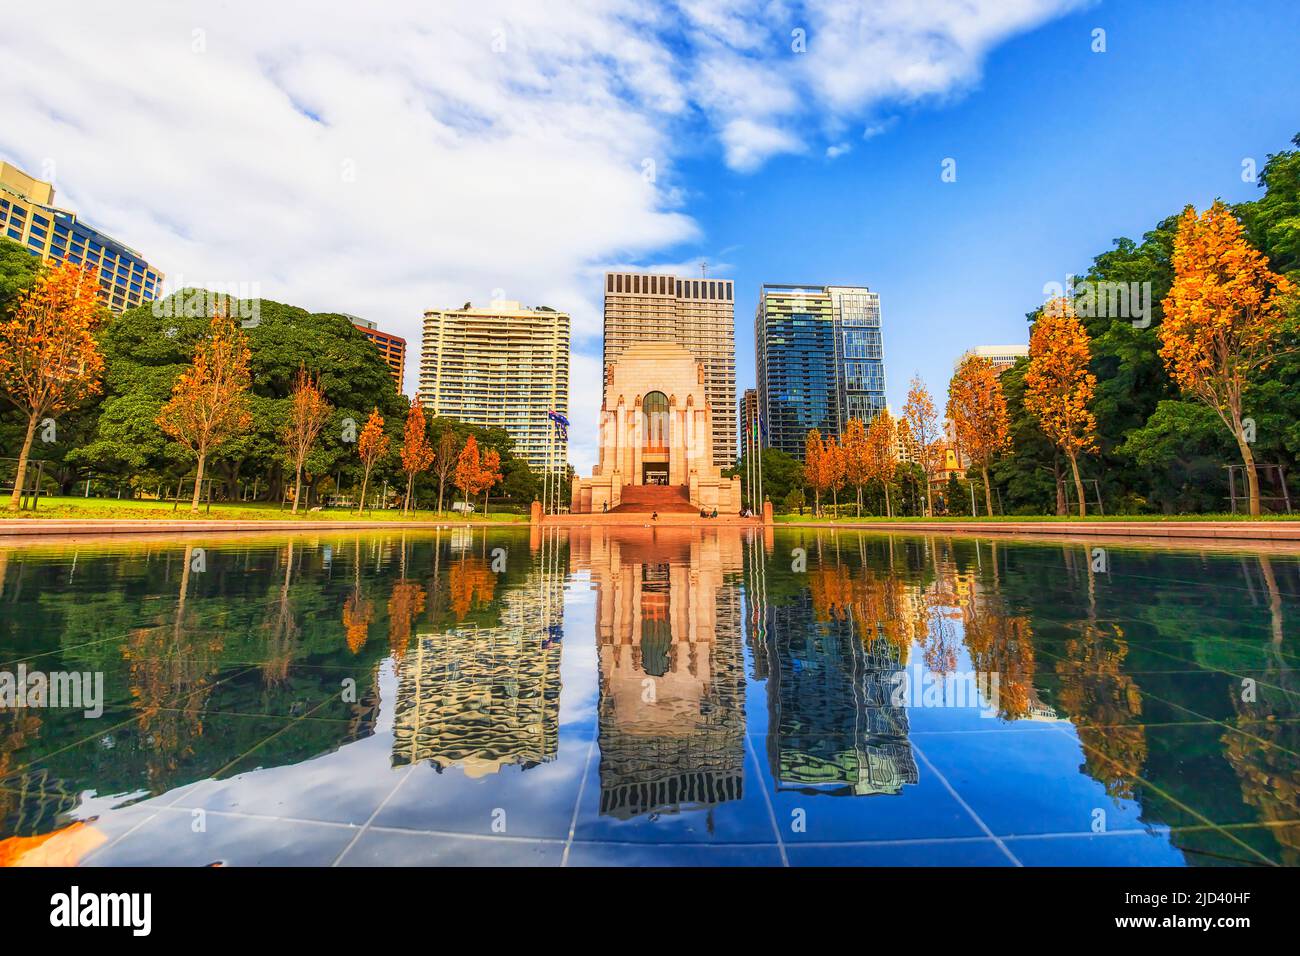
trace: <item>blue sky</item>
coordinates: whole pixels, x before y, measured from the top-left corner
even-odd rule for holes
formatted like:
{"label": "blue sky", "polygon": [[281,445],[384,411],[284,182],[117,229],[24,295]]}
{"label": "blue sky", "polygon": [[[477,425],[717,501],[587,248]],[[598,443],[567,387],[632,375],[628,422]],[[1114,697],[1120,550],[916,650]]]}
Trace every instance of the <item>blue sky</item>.
{"label": "blue sky", "polygon": [[[504,297],[573,314],[570,460],[584,474],[595,461],[600,393],[602,273],[631,266],[695,273],[702,257],[737,284],[737,368],[740,387],[754,383],[752,316],[762,282],[865,283],[881,293],[890,402],[897,408],[916,370],[942,401],[954,358],[969,345],[1025,341],[1024,315],[1041,301],[1043,285],[1084,267],[1118,235],[1136,236],[1185,204],[1250,198],[1257,190],[1241,180],[1241,160],[1284,149],[1300,127],[1300,7],[1278,0],[1250,4],[1050,0],[458,0],[365,5],[346,0],[267,4],[262,0],[137,0],[131,17],[91,0],[51,0],[10,10],[0,37],[0,157],[56,184],[58,202],[145,255],[174,287],[199,286],[366,317],[408,339],[407,394],[416,388],[423,311]],[[940,181],[943,159],[956,160],[957,182]],[[1106,30],[1106,53],[1092,53],[1093,29]]]}
{"label": "blue sky", "polygon": [[[865,283],[882,295],[889,401],[900,408],[911,376],[918,370],[941,401],[956,357],[970,345],[1027,342],[1025,315],[1041,301],[1043,284],[1082,271],[1119,236],[1136,237],[1189,201],[1203,208],[1217,196],[1234,202],[1254,198],[1260,189],[1241,180],[1242,160],[1282,150],[1300,129],[1300,4],[1262,3],[1245,10],[1211,2],[1105,3],[1064,17],[999,46],[987,59],[979,86],[952,102],[880,111],[884,133],[851,141],[852,151],[836,159],[780,156],[755,173],[735,173],[705,154],[685,166],[692,212],[707,239],[675,251],[678,260],[701,255],[724,260],[737,284],[738,388],[753,385],[753,315],[762,282]],[[957,159],[957,181],[942,183],[939,164],[948,156]],[[1106,53],[1091,53],[1093,27],[1106,29]]]}

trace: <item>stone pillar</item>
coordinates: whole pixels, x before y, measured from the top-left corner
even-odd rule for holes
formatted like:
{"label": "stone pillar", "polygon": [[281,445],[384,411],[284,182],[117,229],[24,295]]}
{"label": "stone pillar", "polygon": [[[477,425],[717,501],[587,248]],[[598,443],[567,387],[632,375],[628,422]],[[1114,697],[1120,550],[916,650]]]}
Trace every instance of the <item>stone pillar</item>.
{"label": "stone pillar", "polygon": [[696,417],[695,430],[694,455],[694,469],[700,472],[712,462],[705,460],[706,435],[708,437],[708,429],[707,416],[703,410],[698,410],[694,413]]}
{"label": "stone pillar", "polygon": [[639,485],[643,484],[643,451],[644,437],[642,433],[644,417],[640,398],[632,406],[631,413],[633,417],[631,435],[633,458],[632,469],[632,484]]}
{"label": "stone pillar", "polygon": [[613,444],[615,440],[614,415],[607,408],[602,408],[600,416],[599,436],[600,442],[598,468],[597,474],[606,473],[616,467]]}
{"label": "stone pillar", "polygon": [[684,442],[685,428],[685,413],[673,402],[670,413],[670,430],[669,443],[670,451],[669,474],[669,482],[673,485],[681,485],[686,483],[685,448]]}
{"label": "stone pillar", "polygon": [[531,505],[530,514],[530,525],[536,526],[541,524],[542,518],[542,505],[540,501],[534,500]]}

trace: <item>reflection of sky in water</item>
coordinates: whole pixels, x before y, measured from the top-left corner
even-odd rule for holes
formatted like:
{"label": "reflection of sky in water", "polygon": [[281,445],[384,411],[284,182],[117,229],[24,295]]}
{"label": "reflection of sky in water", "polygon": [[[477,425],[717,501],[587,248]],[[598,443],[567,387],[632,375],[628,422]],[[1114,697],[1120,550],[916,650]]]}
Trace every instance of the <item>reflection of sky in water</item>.
{"label": "reflection of sky in water", "polygon": [[[9,864],[535,863],[1192,864],[1300,862],[1295,644],[1285,626],[1295,618],[1300,572],[1292,555],[1109,549],[1110,574],[1093,573],[1085,546],[779,531],[769,540],[732,530],[632,529],[529,538],[525,531],[206,540],[207,571],[186,575],[186,546],[166,541],[0,551],[0,669],[104,671],[106,713],[96,722],[59,710],[0,710],[0,861]],[[893,695],[898,672],[949,680],[947,696]],[[954,707],[953,681],[996,674],[997,695],[971,694]],[[792,573],[789,552],[807,548],[807,572]],[[506,572],[489,570],[495,547],[507,549]]]}

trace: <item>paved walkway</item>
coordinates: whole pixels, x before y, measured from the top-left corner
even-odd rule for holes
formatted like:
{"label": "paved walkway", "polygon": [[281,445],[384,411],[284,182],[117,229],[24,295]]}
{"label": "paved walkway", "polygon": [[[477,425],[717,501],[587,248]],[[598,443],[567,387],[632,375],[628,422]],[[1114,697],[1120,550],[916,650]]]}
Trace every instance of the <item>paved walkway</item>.
{"label": "paved walkway", "polygon": [[437,521],[295,520],[175,519],[100,519],[78,520],[52,519],[0,519],[0,539],[10,536],[126,534],[174,534],[180,532],[284,532],[342,530],[431,530],[441,528],[483,527],[490,528],[528,528],[527,522],[469,522],[452,519]]}
{"label": "paved walkway", "polygon": [[963,521],[943,522],[927,521],[885,522],[865,520],[830,524],[815,522],[782,522],[776,527],[885,531],[903,534],[1036,535],[1127,537],[1150,539],[1173,538],[1196,538],[1294,542],[1300,545],[1300,521],[1032,521]]}
{"label": "paved walkway", "polygon": [[[1300,545],[1300,522],[1260,521],[1045,521],[875,522],[868,520],[830,524],[811,522],[781,522],[776,528],[813,528],[823,530],[863,530],[903,534],[1057,536],[1066,537],[1124,537],[1149,540],[1172,539],[1205,539],[1268,542]],[[289,520],[113,519],[83,520],[45,519],[0,519],[0,539],[32,536],[244,532],[290,533],[308,531],[431,530],[441,528],[528,528],[527,523],[444,521]],[[703,520],[696,514],[661,514],[656,521],[647,514],[612,513],[546,516],[543,523],[548,527],[685,526],[750,528],[762,526],[760,519],[728,515]]]}
{"label": "paved walkway", "polygon": [[656,520],[652,518],[650,513],[622,512],[612,511],[607,513],[547,515],[542,522],[547,526],[575,527],[640,526],[652,524],[678,526],[695,526],[760,527],[762,522],[757,518],[742,518],[736,515],[721,515],[717,518],[700,518],[697,508],[689,513],[675,513],[661,512]]}

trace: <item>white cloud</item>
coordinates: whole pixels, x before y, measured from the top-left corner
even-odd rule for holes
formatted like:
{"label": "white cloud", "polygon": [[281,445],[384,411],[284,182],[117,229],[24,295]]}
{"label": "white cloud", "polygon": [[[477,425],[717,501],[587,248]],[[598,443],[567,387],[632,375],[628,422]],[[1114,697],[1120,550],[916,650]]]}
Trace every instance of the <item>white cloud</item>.
{"label": "white cloud", "polygon": [[[884,101],[950,94],[976,80],[981,59],[995,43],[1073,5],[1074,0],[951,0],[917,10],[905,2],[686,0],[659,9],[631,0],[580,0],[544,4],[519,0],[442,0],[436,4],[274,3],[232,0],[217,6],[192,0],[134,3],[129,17],[113,4],[51,0],[8,10],[0,47],[4,123],[0,125],[0,156],[37,173],[53,164],[59,201],[140,251],[166,272],[196,281],[257,283],[267,297],[312,308],[360,314],[408,338],[408,389],[416,383],[421,313],[431,306],[486,301],[495,288],[520,301],[566,309],[574,315],[574,463],[588,471],[595,443],[592,383],[599,384],[600,274],[608,263],[687,254],[700,233],[681,203],[691,190],[676,177],[675,160],[704,141],[736,171],[752,171],[775,155],[805,153],[819,133],[865,117]],[[807,53],[792,52],[793,28],[807,30]]]}

